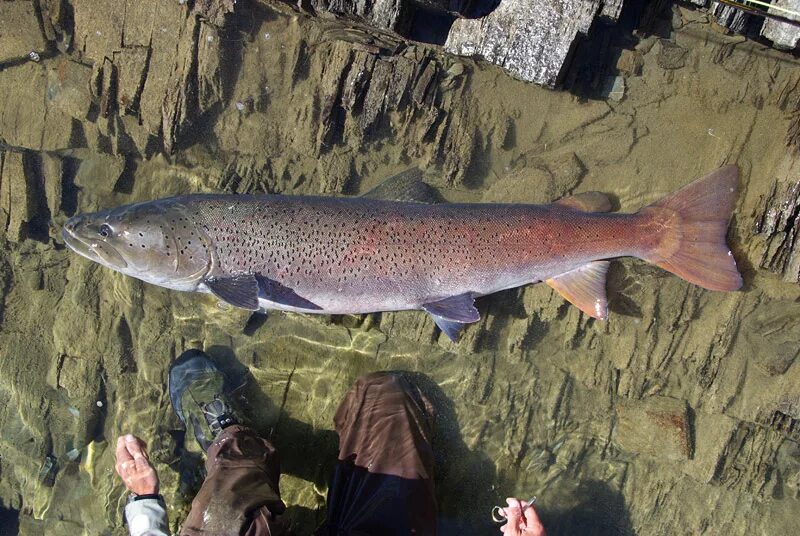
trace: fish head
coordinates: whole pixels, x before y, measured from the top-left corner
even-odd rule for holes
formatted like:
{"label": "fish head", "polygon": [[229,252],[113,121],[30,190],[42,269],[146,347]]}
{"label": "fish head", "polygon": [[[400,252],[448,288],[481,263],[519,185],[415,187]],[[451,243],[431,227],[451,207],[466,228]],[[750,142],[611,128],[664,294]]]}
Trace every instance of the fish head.
{"label": "fish head", "polygon": [[181,204],[174,198],[122,206],[104,211],[76,215],[65,223],[62,234],[67,246],[84,257],[121,273],[161,286],[178,290],[195,290],[210,270],[212,257],[207,236],[198,224],[185,215]]}

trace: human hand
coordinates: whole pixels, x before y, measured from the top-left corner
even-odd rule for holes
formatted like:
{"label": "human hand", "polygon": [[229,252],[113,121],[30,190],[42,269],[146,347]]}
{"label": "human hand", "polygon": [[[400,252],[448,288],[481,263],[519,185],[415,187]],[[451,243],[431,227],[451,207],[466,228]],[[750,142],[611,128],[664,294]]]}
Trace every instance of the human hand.
{"label": "human hand", "polygon": [[145,443],[140,439],[130,434],[118,437],[116,451],[116,470],[128,490],[137,495],[159,494],[159,480],[156,470],[149,461],[145,447]]}
{"label": "human hand", "polygon": [[506,500],[508,507],[502,509],[507,521],[500,529],[505,536],[545,536],[545,530],[533,506],[525,501],[521,501],[515,498],[507,498]]}

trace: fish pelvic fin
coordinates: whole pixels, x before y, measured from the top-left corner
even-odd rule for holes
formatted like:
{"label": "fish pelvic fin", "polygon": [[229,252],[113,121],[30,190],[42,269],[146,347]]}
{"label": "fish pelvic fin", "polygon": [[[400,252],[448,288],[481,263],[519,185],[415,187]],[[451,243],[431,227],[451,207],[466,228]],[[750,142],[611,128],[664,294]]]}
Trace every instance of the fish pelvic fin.
{"label": "fish pelvic fin", "polygon": [[465,325],[464,323],[447,320],[435,314],[430,314],[431,317],[442,332],[454,343],[458,341],[461,332]]}
{"label": "fish pelvic fin", "polygon": [[594,261],[573,270],[546,280],[545,282],[554,289],[563,297],[591,317],[606,320],[608,316],[608,305],[605,287],[607,273],[610,263],[609,261]]}
{"label": "fish pelvic fin", "polygon": [[480,321],[480,315],[477,309],[474,305],[474,296],[470,293],[466,293],[446,298],[435,302],[423,304],[422,308],[430,314],[436,324],[453,342],[457,342],[461,329],[465,324]]}
{"label": "fish pelvic fin", "polygon": [[726,241],[727,227],[737,198],[738,168],[734,165],[727,165],[695,181],[676,192],[640,211],[639,215],[648,218],[645,228],[650,230],[656,238],[653,246],[641,254],[642,258],[692,283],[711,290],[733,291],[742,287],[742,280],[732,253]]}

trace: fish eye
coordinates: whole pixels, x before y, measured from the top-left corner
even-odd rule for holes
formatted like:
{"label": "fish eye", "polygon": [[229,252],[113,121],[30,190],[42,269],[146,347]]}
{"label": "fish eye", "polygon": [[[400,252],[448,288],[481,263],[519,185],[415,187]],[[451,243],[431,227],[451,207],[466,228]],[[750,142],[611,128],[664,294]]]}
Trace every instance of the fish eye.
{"label": "fish eye", "polygon": [[106,224],[102,224],[100,227],[98,232],[100,236],[104,237],[104,238],[109,236],[112,234],[112,230],[110,226]]}

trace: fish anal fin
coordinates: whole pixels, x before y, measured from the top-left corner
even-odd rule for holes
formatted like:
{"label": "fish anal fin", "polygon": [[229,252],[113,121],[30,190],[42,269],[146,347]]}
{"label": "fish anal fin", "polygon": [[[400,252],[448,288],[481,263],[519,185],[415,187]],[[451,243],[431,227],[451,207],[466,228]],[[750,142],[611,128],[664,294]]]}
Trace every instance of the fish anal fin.
{"label": "fish anal fin", "polygon": [[277,281],[258,275],[256,278],[258,285],[258,296],[269,301],[280,304],[297,308],[311,310],[322,310],[320,306],[307,299],[300,296],[291,288],[284,285]]}
{"label": "fish anal fin", "polygon": [[558,292],[564,298],[589,316],[604,320],[608,317],[608,306],[605,287],[609,261],[594,261],[576,269],[546,280],[546,283]]}
{"label": "fish anal fin", "polygon": [[434,204],[444,201],[437,190],[422,180],[422,172],[417,168],[410,168],[396,175],[387,178],[372,189],[361,195],[362,198]]}
{"label": "fish anal fin", "polygon": [[453,342],[457,342],[461,331],[465,324],[444,319],[440,316],[434,314],[430,314],[431,317],[442,332]]}
{"label": "fish anal fin", "polygon": [[258,299],[258,284],[255,277],[251,274],[240,274],[235,276],[225,277],[209,277],[204,282],[213,294],[225,302],[237,307],[253,311],[260,310]]}
{"label": "fish anal fin", "polygon": [[557,200],[555,204],[563,206],[584,212],[609,212],[612,208],[612,203],[607,195],[596,191],[590,191],[577,194]]}
{"label": "fish anal fin", "polygon": [[422,308],[427,312],[434,316],[438,316],[446,320],[461,323],[469,323],[476,322],[480,319],[480,315],[477,309],[474,305],[474,296],[470,293],[466,293],[453,296],[434,302],[423,304]]}

